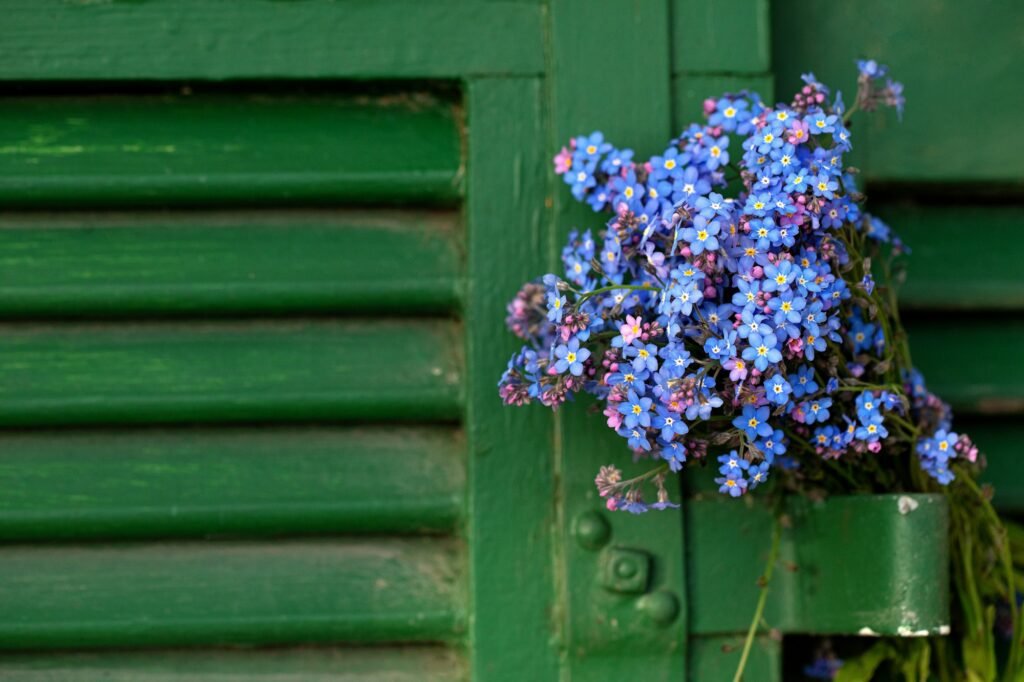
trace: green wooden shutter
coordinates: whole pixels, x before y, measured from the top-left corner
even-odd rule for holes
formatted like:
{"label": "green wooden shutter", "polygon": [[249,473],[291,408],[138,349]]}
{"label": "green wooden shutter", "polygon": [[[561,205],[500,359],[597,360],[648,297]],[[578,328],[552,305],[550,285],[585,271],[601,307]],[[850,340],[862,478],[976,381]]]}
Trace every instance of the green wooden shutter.
{"label": "green wooden shutter", "polygon": [[[230,679],[238,676],[294,680],[603,680],[641,670],[649,680],[730,679],[768,543],[766,512],[692,495],[684,510],[639,518],[605,512],[589,481],[598,465],[624,460],[622,445],[588,414],[502,409],[494,385],[516,343],[503,327],[504,306],[522,282],[558,267],[557,255],[569,226],[601,227],[550,173],[549,158],[569,135],[599,127],[618,143],[652,154],[698,111],[703,96],[747,85],[770,91],[766,1],[694,2],[387,1],[68,3],[26,0],[9,5],[0,33],[0,538],[0,675],[6,679]],[[868,621],[893,632],[902,616],[884,610],[906,586],[883,564],[869,581],[844,569],[843,543],[887,542],[897,554],[923,533],[941,532],[942,508],[901,520],[892,498],[795,509],[783,555],[811,570],[780,579],[768,616],[786,632],[845,632]],[[945,615],[941,576],[911,589],[923,620],[936,624]],[[759,679],[779,679],[780,645],[763,637],[752,665]],[[857,611],[817,579],[867,595]],[[738,567],[736,593],[723,594],[718,575]],[[941,548],[925,544],[913,556],[942,565]]]}

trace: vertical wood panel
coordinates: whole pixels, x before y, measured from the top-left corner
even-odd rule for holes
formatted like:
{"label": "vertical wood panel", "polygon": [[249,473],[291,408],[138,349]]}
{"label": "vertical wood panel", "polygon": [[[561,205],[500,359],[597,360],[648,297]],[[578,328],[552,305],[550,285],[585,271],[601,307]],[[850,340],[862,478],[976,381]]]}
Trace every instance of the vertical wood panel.
{"label": "vertical wood panel", "polygon": [[551,560],[555,494],[551,417],[540,408],[503,408],[495,385],[517,343],[504,327],[505,306],[522,282],[537,275],[548,246],[545,236],[548,226],[543,195],[547,173],[541,83],[538,79],[481,79],[468,82],[468,258],[466,419],[468,439],[470,494],[470,590],[474,611],[470,629],[472,679],[478,682],[503,682],[507,680],[554,681],[558,676],[555,622],[558,605],[555,601]]}
{"label": "vertical wood panel", "polygon": [[[588,399],[559,411],[557,417],[561,508],[559,557],[564,589],[567,658],[567,676],[583,682],[623,678],[642,670],[645,680],[680,680],[684,674],[685,622],[682,515],[679,511],[666,511],[629,519],[627,514],[605,512],[591,482],[599,466],[614,462],[629,471],[631,455],[622,440],[604,429],[601,418],[587,412]],[[551,4],[550,78],[553,140],[552,153],[574,136],[600,129],[613,145],[635,149],[638,161],[665,150],[673,133],[672,116],[669,0],[642,0],[635,2],[560,0]],[[602,554],[579,548],[570,531],[576,516],[589,510],[604,514],[612,526],[612,543],[645,550],[653,557],[652,589],[672,592],[681,602],[680,616],[667,627],[655,627],[636,607],[636,595],[612,597],[598,584]],[[602,229],[607,218],[577,203],[548,165],[546,171],[557,219],[550,233],[550,271],[563,272],[558,255],[570,227]]]}

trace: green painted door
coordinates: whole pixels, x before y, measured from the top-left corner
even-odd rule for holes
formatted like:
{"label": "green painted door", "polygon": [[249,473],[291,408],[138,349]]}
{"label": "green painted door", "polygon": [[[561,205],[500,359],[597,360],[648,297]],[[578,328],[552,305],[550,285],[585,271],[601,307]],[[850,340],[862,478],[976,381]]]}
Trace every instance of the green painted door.
{"label": "green painted door", "polygon": [[[232,680],[607,680],[642,670],[648,680],[731,679],[771,536],[768,513],[694,495],[683,510],[638,518],[605,513],[589,482],[598,466],[624,458],[621,447],[582,412],[502,409],[494,386],[515,343],[503,326],[504,306],[522,282],[555,268],[563,237],[573,225],[596,226],[549,171],[549,158],[568,136],[596,128],[642,155],[657,153],[710,94],[745,86],[772,93],[768,0],[515,1],[384,1],[67,3],[57,0],[8,2],[0,32],[0,588],[0,677],[10,679]],[[849,571],[841,547],[885,541],[897,553],[920,534],[942,533],[942,509],[901,521],[889,499],[795,509],[783,556],[814,570],[785,576],[772,596],[768,616],[782,632],[896,631],[893,600],[911,598],[931,623],[946,617],[942,574],[907,587],[880,568],[869,577]],[[781,680],[781,644],[759,636],[749,679]],[[842,580],[858,604],[823,592],[817,579]],[[723,593],[720,574],[738,567],[735,590]]]}

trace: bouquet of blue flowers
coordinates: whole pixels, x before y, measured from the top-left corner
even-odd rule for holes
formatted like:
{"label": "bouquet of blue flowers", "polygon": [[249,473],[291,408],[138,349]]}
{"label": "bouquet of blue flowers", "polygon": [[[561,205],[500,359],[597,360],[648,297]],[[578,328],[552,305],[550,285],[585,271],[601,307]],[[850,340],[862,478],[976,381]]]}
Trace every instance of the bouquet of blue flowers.
{"label": "bouquet of blue flowers", "polygon": [[[948,490],[956,527],[978,539],[958,560],[992,578],[984,584],[965,578],[958,587],[1011,606],[1017,624],[1012,573],[991,569],[1009,555],[1005,532],[975,479],[983,461],[970,438],[953,430],[950,407],[929,391],[914,367],[895,299],[900,257],[908,251],[885,223],[865,211],[856,171],[843,163],[851,147],[851,115],[889,105],[902,115],[904,90],[874,61],[859,62],[858,92],[849,107],[810,73],[790,103],[769,106],[750,91],[704,101],[705,125],[692,124],[660,154],[644,162],[607,141],[600,132],[575,138],[555,156],[554,165],[576,199],[610,216],[603,230],[573,232],[561,255],[565,270],[526,284],[508,307],[508,326],[527,343],[513,356],[499,384],[500,396],[510,406],[537,402],[554,409],[582,390],[599,400],[607,423],[635,456],[653,462],[649,473],[626,480],[614,464],[601,468],[595,482],[609,509],[637,513],[677,506],[664,486],[667,474],[693,467],[716,468],[719,491],[739,498],[777,477],[775,489],[806,494]],[[1010,657],[1013,671],[1023,664],[1018,630]],[[960,671],[961,657],[940,663],[939,671]]]}

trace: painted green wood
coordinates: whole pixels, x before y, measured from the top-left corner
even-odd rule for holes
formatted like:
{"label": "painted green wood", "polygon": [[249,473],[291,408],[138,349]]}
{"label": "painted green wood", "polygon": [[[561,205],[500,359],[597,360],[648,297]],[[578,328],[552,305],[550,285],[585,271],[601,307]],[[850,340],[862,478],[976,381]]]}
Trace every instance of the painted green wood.
{"label": "painted green wood", "polygon": [[[948,508],[942,495],[881,495],[840,497],[817,503],[795,499],[786,513],[791,525],[784,530],[779,562],[773,578],[765,618],[768,626],[787,633],[858,634],[864,627],[882,635],[895,635],[903,631],[936,634],[949,623],[948,545],[941,541],[948,532]],[[763,573],[771,542],[773,519],[768,508],[712,498],[688,501],[686,510],[688,566],[691,631],[701,634],[726,634],[746,631],[758,598],[758,578]],[[918,504],[913,510],[900,506],[901,496]]]}
{"label": "painted green wood", "polygon": [[182,0],[172,3],[67,3],[60,0],[18,0],[6,3],[4,21],[0,26],[0,80],[202,79],[449,78],[488,74],[539,74],[545,65],[541,39],[543,10],[539,3],[486,0],[438,0],[427,3],[410,0],[380,0],[370,3],[309,0],[299,3],[259,0],[243,3],[220,0]]}
{"label": "painted green wood", "polygon": [[718,0],[714,2],[702,2],[698,0],[672,0],[672,73],[691,72],[707,72],[721,74],[761,74],[769,69],[771,32],[768,0]]}
{"label": "painted green wood", "polygon": [[461,435],[452,428],[317,427],[313,428],[244,428],[160,430],[0,431],[0,540],[197,536],[213,534],[271,534],[323,532],[412,532],[452,530],[462,513],[464,478],[464,446]]}
{"label": "painted green wood", "polygon": [[[698,636],[690,640],[688,663],[688,678],[697,682],[733,682],[745,640],[745,636]],[[782,653],[783,643],[766,636],[760,636],[755,639],[746,668],[748,672],[747,678],[753,682],[782,682]]]}
{"label": "painted green wood", "polygon": [[462,270],[457,216],[444,212],[267,210],[190,213],[148,213],[0,214],[0,316],[80,316],[164,313],[208,313],[325,311],[392,312],[448,312],[456,307]]}
{"label": "painted green wood", "polygon": [[[884,219],[913,251],[905,260],[908,276],[898,292],[901,306],[915,309],[1024,310],[1024,270],[1020,265],[1024,255],[1024,205],[982,203],[975,204],[929,205],[895,203],[878,205],[870,204],[872,211]],[[980,234],[988,235],[986,239],[971,238]],[[951,277],[951,266],[956,272]]]}
{"label": "painted green wood", "polygon": [[467,217],[468,259],[466,317],[467,376],[465,421],[468,441],[470,595],[474,610],[467,639],[474,682],[504,682],[508,680],[558,681],[559,675],[558,601],[555,592],[552,556],[556,518],[555,464],[551,416],[542,409],[515,409],[502,407],[494,385],[518,344],[504,328],[504,307],[524,281],[536,276],[549,254],[549,227],[544,208],[544,193],[548,182],[542,83],[535,79],[473,79],[467,85],[468,144]]}
{"label": "painted green wood", "polygon": [[769,74],[737,76],[731,75],[688,74],[673,76],[672,82],[674,130],[681,132],[692,123],[700,123],[704,122],[703,111],[703,103],[706,98],[718,97],[727,92],[736,92],[746,89],[759,93],[766,103],[774,102],[773,77]]}
{"label": "painted green wood", "polygon": [[459,343],[453,322],[424,319],[403,321],[295,320],[245,322],[165,322],[102,324],[9,324],[0,326],[0,426],[99,423],[184,422],[345,419],[401,421],[457,418],[461,404]]}
{"label": "painted green wood", "polygon": [[465,617],[460,585],[460,544],[436,539],[375,539],[361,540],[277,540],[269,543],[217,542],[98,545],[7,545],[0,557],[0,600],[5,616],[0,622],[0,650],[231,644],[277,644],[342,641],[355,642],[434,641],[449,639],[463,630]]}
{"label": "painted green wood", "polygon": [[0,657],[0,678],[12,682],[174,682],[186,679],[195,682],[417,682],[465,682],[464,665],[457,654],[439,647],[420,646],[396,648],[321,648],[151,651],[146,652],[17,654]]}
{"label": "painted green wood", "polygon": [[954,419],[955,431],[969,434],[987,458],[987,467],[982,476],[983,480],[992,484],[995,491],[993,502],[1000,510],[1017,514],[1024,513],[1024,460],[1021,456],[1021,445],[1024,434],[1019,418],[980,418]]}
{"label": "painted green wood", "polygon": [[[641,669],[646,680],[678,680],[685,670],[686,628],[686,594],[684,590],[682,516],[676,511],[638,518],[604,512],[591,481],[600,466],[613,462],[628,465],[630,457],[621,440],[603,428],[602,418],[588,412],[582,404],[558,413],[555,445],[560,488],[558,556],[567,678],[586,682],[634,676]],[[668,0],[648,0],[626,4],[610,0],[594,2],[575,0],[551,4],[551,95],[553,139],[551,150],[560,148],[572,136],[600,129],[614,145],[636,149],[638,158],[663,151],[674,132],[672,123],[670,32],[670,10]],[[550,232],[548,272],[562,270],[557,258],[570,227],[602,229],[606,220],[573,200],[563,183],[544,165],[555,210],[556,228]],[[641,593],[617,593],[603,588],[604,575],[616,561],[616,551],[623,548],[643,552],[633,555],[639,567],[649,564],[650,575]],[[573,531],[588,514],[608,524],[611,540],[602,548],[581,547]],[[652,615],[657,604],[666,606],[667,617],[659,623]]]}
{"label": "painted green wood", "polygon": [[32,96],[6,98],[0,104],[0,204],[10,206],[117,205],[201,203],[336,202],[454,201],[460,193],[460,142],[454,106],[424,94],[363,96],[239,93],[201,94]]}
{"label": "painted green wood", "polygon": [[983,0],[967,3],[956,0],[864,0],[853,3],[806,2],[801,0],[773,0],[771,6],[776,33],[772,58],[780,93],[795,91],[801,74],[811,67],[820,80],[842,90],[851,102],[856,80],[855,59],[871,57],[889,65],[894,77],[905,83],[908,102],[902,125],[893,112],[873,115],[854,129],[855,155],[870,181],[946,181],[955,183],[997,181],[1020,185],[1024,174],[1024,157],[1013,142],[1019,135],[1018,111],[1024,108],[1024,90],[1017,86],[1024,63],[1021,58],[1024,41],[1020,28],[1020,4],[1018,0]]}
{"label": "painted green wood", "polygon": [[962,318],[953,323],[946,316],[921,319],[915,318],[906,321],[914,363],[925,375],[929,389],[951,404],[958,413],[1019,414],[1024,408],[1024,366],[1008,358],[1007,349],[1024,348],[1024,319],[989,316]]}

